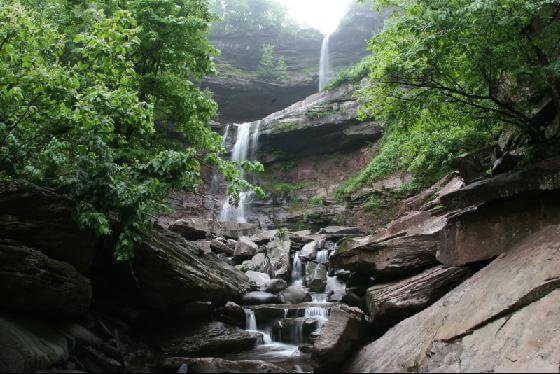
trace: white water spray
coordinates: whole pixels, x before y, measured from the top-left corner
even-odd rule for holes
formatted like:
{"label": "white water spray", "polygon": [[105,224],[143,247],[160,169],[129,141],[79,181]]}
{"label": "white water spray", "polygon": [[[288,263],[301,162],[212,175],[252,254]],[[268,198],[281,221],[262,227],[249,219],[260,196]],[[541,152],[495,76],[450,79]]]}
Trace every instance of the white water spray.
{"label": "white water spray", "polygon": [[326,35],[323,40],[322,44],[320,60],[319,83],[319,91],[323,91],[331,79],[332,75],[329,58],[329,41],[330,35]]}
{"label": "white water spray", "polygon": [[302,284],[303,274],[303,268],[301,260],[299,256],[299,253],[296,252],[293,257],[292,270],[291,276],[292,282],[295,285],[300,285]]}

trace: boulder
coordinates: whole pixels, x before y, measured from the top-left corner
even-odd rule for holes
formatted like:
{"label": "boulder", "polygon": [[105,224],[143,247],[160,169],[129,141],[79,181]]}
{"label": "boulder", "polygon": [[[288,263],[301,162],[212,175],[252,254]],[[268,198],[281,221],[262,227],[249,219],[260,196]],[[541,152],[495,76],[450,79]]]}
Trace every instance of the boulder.
{"label": "boulder", "polygon": [[379,339],[363,348],[345,369],[351,372],[437,371],[493,372],[498,371],[557,371],[560,354],[558,347],[560,331],[558,304],[560,300],[560,226],[550,226],[520,242],[425,310],[399,323]]}
{"label": "boulder", "polygon": [[320,372],[336,370],[339,366],[359,345],[364,338],[367,331],[366,329],[365,316],[359,309],[341,305],[331,309],[329,320],[322,328],[319,338],[315,342],[313,346],[311,359],[315,362],[316,370]]}
{"label": "boulder", "polygon": [[231,361],[218,358],[209,357],[205,358],[187,358],[176,357],[172,358],[168,358],[158,365],[158,371],[165,372],[177,372],[182,367],[186,367],[188,373],[285,373],[285,370],[273,364],[264,361],[252,360],[241,360]]}
{"label": "boulder", "polygon": [[[439,262],[451,266],[458,266],[490,259],[504,252],[517,242],[549,225],[560,224],[560,202],[557,191],[546,191],[520,195],[468,208],[450,216],[441,236],[440,244],[436,256]],[[481,192],[482,200],[485,195]],[[503,192],[509,196],[509,192]],[[515,188],[515,184],[511,188]]]}
{"label": "boulder", "polygon": [[418,275],[394,283],[377,285],[368,289],[366,295],[366,302],[370,316],[369,321],[373,323],[376,330],[384,330],[402,320],[426,308],[463,281],[471,274],[468,268],[439,266],[427,270]]}
{"label": "boulder", "polygon": [[251,240],[255,243],[259,245],[265,245],[269,242],[275,239],[273,238],[278,234],[278,230],[267,230],[265,231],[261,231],[251,236],[250,239]]}
{"label": "boulder", "polygon": [[288,284],[285,280],[281,279],[271,279],[270,283],[266,289],[266,292],[276,294],[282,291],[288,287]]}
{"label": "boulder", "polygon": [[167,355],[177,356],[188,355],[209,355],[221,353],[228,353],[237,352],[254,347],[260,337],[259,333],[245,331],[237,327],[230,326],[220,322],[210,322],[210,323],[194,327],[186,331],[181,331],[181,337],[174,340],[164,345],[163,350]]}
{"label": "boulder", "polygon": [[211,302],[205,301],[196,301],[185,304],[181,309],[177,310],[179,317],[190,320],[205,320],[210,318],[214,309],[214,307]]}
{"label": "boulder", "polygon": [[249,260],[244,261],[241,266],[242,271],[253,271],[270,274],[271,272],[271,265],[269,259],[265,253],[258,253]]}
{"label": "boulder", "polygon": [[250,305],[271,304],[279,304],[283,302],[283,300],[281,296],[261,291],[254,291],[243,295],[240,302],[244,305]]}
{"label": "boulder", "polygon": [[39,187],[23,181],[15,181],[11,182],[0,182],[0,238],[15,240],[29,247],[42,252],[53,259],[69,263],[82,274],[88,276],[90,272],[98,243],[93,233],[80,229],[73,218],[73,207],[72,202],[51,190]]}
{"label": "boulder", "polygon": [[326,266],[322,264],[318,264],[314,262],[308,262],[306,267],[305,282],[310,291],[316,293],[320,293],[324,292],[327,282],[327,270]]}
{"label": "boulder", "polygon": [[92,293],[90,281],[78,272],[72,265],[49,258],[43,253],[25,246],[15,241],[0,239],[0,306],[5,310],[20,312],[47,314],[57,316],[80,316],[88,311],[91,303]]}
{"label": "boulder", "polygon": [[318,250],[322,248],[324,246],[325,242],[324,240],[312,240],[314,241],[308,243],[304,245],[300,252],[300,258],[306,259],[307,260],[311,260],[315,259],[315,256]]}
{"label": "boulder", "polygon": [[265,290],[270,285],[271,279],[270,281],[270,277],[268,274],[251,271],[249,271],[245,273],[248,278],[257,285],[257,287],[261,290]]}
{"label": "boulder", "polygon": [[224,241],[217,239],[215,239],[210,242],[210,247],[213,252],[219,254],[223,254],[229,257],[234,255],[234,250],[236,250],[225,243],[224,242]]}
{"label": "boulder", "polygon": [[293,285],[280,292],[280,296],[284,301],[285,303],[292,304],[297,304],[308,301],[312,301],[311,296],[303,286]]}
{"label": "boulder", "polygon": [[241,261],[249,259],[256,255],[259,247],[247,237],[242,237],[238,239],[233,256],[235,261]]}
{"label": "boulder", "polygon": [[217,315],[219,320],[226,323],[242,328],[245,328],[245,323],[246,317],[244,309],[236,303],[229,301],[222,307],[217,310]]}
{"label": "boulder", "polygon": [[140,292],[140,297],[149,305],[156,308],[177,307],[193,301],[211,301],[218,305],[230,300],[235,300],[248,291],[251,287],[249,280],[244,274],[222,261],[213,254],[205,254],[201,250],[178,235],[167,230],[156,227],[151,233],[145,235],[143,243],[136,249],[134,258],[131,262]]}
{"label": "boulder", "polygon": [[416,274],[427,268],[435,266],[437,263],[435,256],[439,242],[438,237],[434,235],[415,235],[407,237],[396,238],[351,249],[340,246],[336,253],[330,257],[330,265],[334,268],[340,268],[352,271],[358,273],[372,276],[379,280],[386,279],[396,279],[411,275]]}
{"label": "boulder", "polygon": [[541,161],[523,170],[500,175],[470,184],[456,191],[440,196],[441,203],[449,209],[460,209],[511,197],[530,192],[549,191],[560,189],[560,157],[553,158]]}
{"label": "boulder", "polygon": [[268,244],[266,248],[271,267],[271,276],[274,278],[281,278],[286,279],[289,275],[290,255],[291,242],[286,232],[279,232],[275,237],[273,241]]}
{"label": "boulder", "polygon": [[251,236],[257,232],[257,226],[252,224],[237,223],[231,222],[224,222],[198,217],[180,219],[169,225],[169,230],[173,231],[178,233],[188,240],[198,240],[207,238],[211,234],[218,237],[234,238],[236,239],[243,236]]}

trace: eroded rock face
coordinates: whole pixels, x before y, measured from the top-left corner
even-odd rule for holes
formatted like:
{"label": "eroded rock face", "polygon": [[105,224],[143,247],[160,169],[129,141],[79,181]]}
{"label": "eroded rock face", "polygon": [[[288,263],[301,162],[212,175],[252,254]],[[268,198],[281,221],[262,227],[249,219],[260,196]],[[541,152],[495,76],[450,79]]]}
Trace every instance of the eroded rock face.
{"label": "eroded rock face", "polygon": [[372,276],[378,279],[393,279],[414,274],[437,264],[435,256],[438,247],[438,237],[433,235],[413,235],[413,236],[391,239],[378,243],[368,244],[347,250],[343,245],[330,259],[330,264],[335,268],[340,268],[363,274]]}
{"label": "eroded rock face", "polygon": [[536,368],[546,371],[557,371],[560,353],[557,348],[559,323],[557,307],[560,297],[560,226],[550,226],[527,238],[502,255],[431,306],[389,330],[383,337],[363,348],[347,367],[350,372],[374,372],[443,370],[480,371],[512,371]]}
{"label": "eroded rock face", "polygon": [[243,328],[245,328],[245,322],[246,318],[245,313],[243,308],[237,304],[233,302],[229,302],[224,306],[217,310],[217,314],[220,321],[236,326]]}
{"label": "eroded rock face", "polygon": [[169,225],[169,230],[173,231],[178,233],[188,240],[198,240],[207,238],[211,234],[219,237],[232,238],[238,239],[243,236],[251,236],[257,232],[257,228],[255,225],[229,222],[223,222],[210,219],[200,218],[184,218],[176,221]]}
{"label": "eroded rock face", "polygon": [[338,306],[331,309],[329,320],[323,327],[320,335],[313,345],[312,354],[312,359],[315,363],[318,371],[334,371],[360,343],[364,337],[366,332],[365,325],[365,316],[359,309],[346,306]]}
{"label": "eroded rock face", "polygon": [[265,253],[257,253],[252,259],[244,261],[240,267],[241,271],[254,271],[268,274],[271,273],[271,266],[270,261]]}
{"label": "eroded rock face", "polygon": [[252,271],[249,271],[244,274],[251,280],[251,281],[255,283],[257,287],[261,290],[265,290],[270,284],[271,280],[269,275],[265,273],[256,272]]}
{"label": "eroded rock face", "polygon": [[275,237],[273,241],[268,244],[266,249],[268,258],[271,266],[271,276],[274,278],[281,278],[286,279],[289,274],[289,260],[290,262],[289,254],[291,246],[291,241],[286,233],[279,232]]}
{"label": "eroded rock face", "polygon": [[250,259],[255,256],[259,248],[257,244],[256,244],[247,237],[240,237],[236,245],[233,257],[237,261],[241,261],[245,260]]}
{"label": "eroded rock face", "polygon": [[439,298],[459,284],[469,276],[470,272],[468,268],[438,266],[427,270],[416,276],[399,281],[395,283],[377,285],[368,289],[366,295],[366,303],[370,317],[370,322],[373,322],[375,328],[383,330],[412,315],[424,309],[439,299]]}
{"label": "eroded rock face", "polygon": [[236,327],[226,325],[220,322],[212,322],[207,324],[190,329],[182,334],[184,337],[178,339],[168,344],[164,347],[164,351],[170,355],[208,355],[231,352],[236,352],[253,347],[256,343],[261,334],[246,331]]}
{"label": "eroded rock face", "polygon": [[314,262],[308,262],[306,268],[305,282],[310,291],[316,293],[322,293],[325,289],[327,281],[327,270],[326,266],[322,264],[318,264]]}
{"label": "eroded rock face", "polygon": [[22,181],[0,182],[0,238],[15,240],[44,253],[51,258],[71,264],[84,275],[89,275],[95,252],[97,243],[94,235],[80,229],[73,219],[73,212],[71,202],[55,192]]}
{"label": "eroded rock face", "polygon": [[0,305],[4,310],[61,316],[80,316],[88,311],[91,303],[92,293],[90,281],[78,272],[72,265],[49,258],[44,254],[14,241],[0,239]]}
{"label": "eroded rock face", "polygon": [[145,237],[144,242],[137,249],[132,263],[138,283],[141,289],[141,296],[145,302],[156,308],[169,307],[175,307],[191,301],[211,301],[219,305],[229,300],[235,300],[239,298],[251,288],[249,280],[244,274],[221,260],[213,254],[205,254],[192,243],[188,242],[178,235],[161,228],[155,228],[153,232]]}
{"label": "eroded rock face", "polygon": [[231,361],[213,357],[203,358],[178,358],[167,358],[159,365],[163,372],[179,372],[178,369],[186,367],[189,373],[285,373],[285,370],[268,362],[255,360],[247,360]]}

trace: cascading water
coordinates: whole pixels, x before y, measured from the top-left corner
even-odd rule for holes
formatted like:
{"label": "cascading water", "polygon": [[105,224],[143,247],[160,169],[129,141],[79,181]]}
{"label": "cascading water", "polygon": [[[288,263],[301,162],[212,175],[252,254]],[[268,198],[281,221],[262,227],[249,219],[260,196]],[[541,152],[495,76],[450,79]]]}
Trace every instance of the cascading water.
{"label": "cascading water", "polygon": [[[256,158],[255,157],[258,146],[258,140],[260,128],[260,123],[257,122],[252,133],[253,123],[247,123],[236,125],[237,129],[237,136],[236,141],[232,149],[231,158],[232,161],[244,161]],[[238,206],[236,207],[230,204],[229,199],[226,197],[223,204],[219,220],[240,223],[246,223],[246,209],[254,193],[250,192],[244,191],[240,193]],[[242,177],[245,177],[245,173],[242,171]]]}
{"label": "cascading water", "polygon": [[303,273],[303,267],[302,262],[299,256],[299,253],[296,252],[293,257],[292,270],[291,276],[292,282],[295,285],[302,285]]}
{"label": "cascading water", "polygon": [[317,263],[323,264],[327,264],[329,260],[329,251],[327,250],[322,250],[317,253],[316,258]]}
{"label": "cascading water", "polygon": [[327,34],[324,38],[322,44],[320,60],[319,83],[319,91],[323,91],[329,82],[332,76],[330,65],[329,56],[329,41],[330,35]]}

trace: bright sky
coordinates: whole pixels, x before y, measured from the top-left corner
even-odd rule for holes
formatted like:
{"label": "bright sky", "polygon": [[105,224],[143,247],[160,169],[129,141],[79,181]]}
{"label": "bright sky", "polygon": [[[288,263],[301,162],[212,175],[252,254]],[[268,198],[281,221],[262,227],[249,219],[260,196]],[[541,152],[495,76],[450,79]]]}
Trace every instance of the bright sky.
{"label": "bright sky", "polygon": [[288,9],[289,13],[294,19],[300,23],[317,29],[326,34],[330,33],[336,30],[338,24],[345,14],[349,6],[353,0],[279,0],[279,2],[285,5]]}

